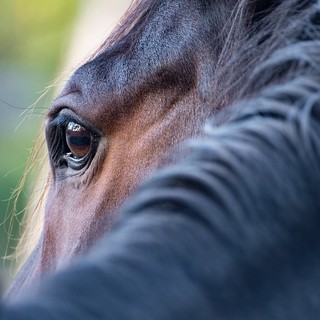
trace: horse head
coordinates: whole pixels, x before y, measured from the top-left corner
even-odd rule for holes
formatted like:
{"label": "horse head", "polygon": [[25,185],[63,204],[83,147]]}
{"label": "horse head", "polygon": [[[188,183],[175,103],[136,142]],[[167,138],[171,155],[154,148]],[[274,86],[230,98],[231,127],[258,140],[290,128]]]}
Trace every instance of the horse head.
{"label": "horse head", "polygon": [[[239,64],[232,64],[232,56],[238,51],[254,53],[254,46],[260,46],[260,57],[269,37],[262,32],[255,38],[255,32],[263,29],[262,19],[276,7],[280,5],[278,1],[240,1],[236,0],[218,1],[171,1],[137,0],[130,8],[116,29],[93,57],[75,72],[49,110],[46,121],[46,136],[51,170],[49,191],[46,204],[43,231],[39,242],[12,286],[9,295],[14,295],[23,287],[39,276],[68,264],[74,256],[86,252],[97,239],[112,227],[118,208],[143,180],[158,167],[175,160],[175,156],[167,157],[168,151],[178,147],[181,142],[199,135],[206,120],[213,115],[222,114],[218,121],[225,121],[229,115],[223,112],[224,106],[238,97],[240,84],[235,81],[231,87],[226,79],[231,74],[224,71],[224,64],[230,64],[229,72],[241,75],[239,79],[245,79],[239,66],[245,66],[247,74],[251,73],[248,55]],[[225,90],[222,81],[232,89],[226,94],[220,94]],[[254,39],[249,47],[244,48],[243,44],[250,38]]]}

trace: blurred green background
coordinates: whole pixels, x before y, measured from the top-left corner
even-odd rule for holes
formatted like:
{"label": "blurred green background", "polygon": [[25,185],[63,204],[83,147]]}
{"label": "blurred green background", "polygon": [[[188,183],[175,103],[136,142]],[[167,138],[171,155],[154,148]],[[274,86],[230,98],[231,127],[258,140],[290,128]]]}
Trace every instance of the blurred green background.
{"label": "blurred green background", "polygon": [[[12,254],[22,229],[21,224],[23,213],[28,200],[32,194],[32,186],[37,176],[38,167],[28,178],[17,203],[16,218],[11,219],[14,203],[13,199],[9,200],[24,174],[29,155],[32,149],[34,140],[43,122],[45,115],[53,100],[70,74],[92,54],[112,29],[130,4],[131,0],[57,0],[53,1],[37,0],[0,0],[0,155],[0,288],[2,283],[6,287],[11,279],[11,273],[6,272],[12,263],[3,257]],[[34,108],[30,115],[26,110],[34,103]],[[13,229],[8,232],[10,228],[10,221],[14,221]],[[5,275],[1,280],[1,270],[5,270]],[[46,87],[52,88],[46,93]]]}
{"label": "blurred green background", "polygon": [[[23,175],[29,153],[32,148],[34,138],[43,120],[46,110],[50,105],[52,98],[51,91],[36,103],[33,113],[27,117],[25,111],[30,105],[34,104],[43,92],[46,86],[50,85],[57,76],[70,40],[72,26],[82,1],[76,0],[57,0],[53,1],[33,0],[0,0],[0,142],[0,253],[2,268],[8,264],[3,258],[6,254],[10,254],[16,243],[15,239],[19,232],[19,222],[15,221],[14,227],[10,235],[11,240],[8,244],[8,231],[10,219],[6,218],[13,210],[13,201],[9,201],[11,194],[17,186]],[[17,212],[23,211],[29,194],[28,185],[26,185],[17,203]],[[21,213],[19,219],[23,218]]]}

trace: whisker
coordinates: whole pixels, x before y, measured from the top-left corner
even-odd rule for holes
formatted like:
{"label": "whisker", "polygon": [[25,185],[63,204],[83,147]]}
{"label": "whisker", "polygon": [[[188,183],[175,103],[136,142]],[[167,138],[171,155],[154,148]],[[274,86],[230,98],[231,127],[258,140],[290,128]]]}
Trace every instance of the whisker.
{"label": "whisker", "polygon": [[17,167],[12,169],[5,174],[4,173],[3,178],[6,178],[11,174],[19,170],[24,167],[24,164],[21,165]]}
{"label": "whisker", "polygon": [[[22,107],[16,106],[0,98],[0,102],[1,102],[10,107],[18,110],[22,110],[26,111],[26,110],[31,107]],[[34,107],[34,109],[46,109],[43,107]]]}

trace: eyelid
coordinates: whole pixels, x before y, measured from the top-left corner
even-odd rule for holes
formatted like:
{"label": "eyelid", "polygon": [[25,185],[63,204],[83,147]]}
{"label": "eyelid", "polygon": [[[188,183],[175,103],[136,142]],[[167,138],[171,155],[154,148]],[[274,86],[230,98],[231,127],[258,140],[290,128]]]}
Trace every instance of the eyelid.
{"label": "eyelid", "polygon": [[74,117],[67,115],[61,115],[59,114],[48,123],[49,126],[60,127],[67,127],[68,123],[73,122],[78,124],[83,127],[86,127],[86,125],[82,124],[82,122],[77,119],[74,118]]}
{"label": "eyelid", "polygon": [[47,127],[65,127],[67,126],[69,122],[74,122],[87,129],[93,136],[93,137],[97,138],[102,136],[102,133],[96,128],[85,120],[83,119],[70,109],[68,108],[64,108],[66,109],[59,110],[61,111],[57,114],[51,117],[51,118],[52,119],[47,122]]}

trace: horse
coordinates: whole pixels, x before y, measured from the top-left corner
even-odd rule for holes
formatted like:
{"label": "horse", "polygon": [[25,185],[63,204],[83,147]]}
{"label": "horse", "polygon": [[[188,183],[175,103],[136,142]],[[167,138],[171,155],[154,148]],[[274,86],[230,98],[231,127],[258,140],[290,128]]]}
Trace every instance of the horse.
{"label": "horse", "polygon": [[[318,194],[320,179],[320,1],[316,6],[312,6],[291,32],[291,39],[276,49],[254,73],[252,80],[265,79],[267,84],[257,95],[235,103],[229,108],[234,111],[227,123],[217,127],[215,119],[210,120],[202,137],[185,146],[187,155],[177,164],[161,169],[142,186],[122,209],[119,219],[114,227],[89,253],[43,282],[36,291],[14,304],[1,304],[0,320],[37,319],[160,319],[279,320],[318,319],[320,312],[320,233],[320,198]],[[267,68],[271,72],[281,71],[281,82],[265,76]]]}
{"label": "horse", "polygon": [[[8,296],[16,296],[23,289],[45,274],[64,267],[76,256],[86,253],[104,233],[111,230],[120,207],[142,181],[157,168],[178,161],[181,156],[180,142],[202,135],[201,130],[208,118],[215,116],[217,124],[226,123],[235,110],[230,109],[231,102],[250,97],[259,93],[270,82],[280,82],[284,74],[282,61],[274,70],[265,65],[267,72],[258,74],[255,69],[284,44],[283,39],[295,39],[297,30],[314,1],[259,1],[239,0],[217,1],[200,0],[196,1],[136,0],[118,26],[93,58],[76,71],[50,109],[46,121],[46,138],[51,169],[49,190],[46,205],[43,230],[39,241],[9,291]],[[291,66],[300,61],[298,56],[287,62]],[[165,156],[174,147],[177,151],[170,157]]]}

